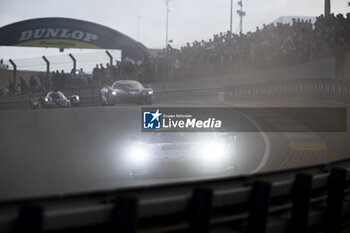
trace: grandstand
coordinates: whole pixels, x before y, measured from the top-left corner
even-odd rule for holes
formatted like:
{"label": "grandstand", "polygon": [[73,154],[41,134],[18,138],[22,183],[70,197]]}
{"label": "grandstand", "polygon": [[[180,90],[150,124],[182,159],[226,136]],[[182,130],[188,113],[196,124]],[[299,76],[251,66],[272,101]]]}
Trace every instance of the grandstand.
{"label": "grandstand", "polygon": [[292,25],[293,23],[293,19],[299,19],[301,21],[305,21],[303,22],[310,21],[313,25],[316,21],[316,17],[312,16],[280,16],[280,17],[273,21],[272,23],[275,25],[279,23]]}
{"label": "grandstand", "polygon": [[[106,77],[106,79],[118,79],[116,73],[126,77],[131,77],[147,83],[168,80],[178,80],[203,79],[219,75],[228,75],[233,73],[282,67],[299,64],[329,57],[334,56],[341,71],[337,72],[340,76],[344,73],[344,51],[350,47],[350,13],[345,16],[331,14],[327,17],[321,15],[317,17],[283,16],[278,18],[271,24],[259,28],[254,32],[249,32],[245,34],[230,34],[230,32],[223,32],[216,34],[209,40],[195,41],[187,44],[178,49],[172,48],[169,44],[168,53],[164,50],[152,50],[148,56],[135,60],[125,56],[121,64],[121,53],[117,50],[110,50],[114,57],[113,66],[114,78]],[[96,64],[105,66],[110,60],[103,50],[90,50],[86,51],[74,50],[65,51],[62,55],[46,56],[50,63],[50,71],[56,71],[70,73],[73,65],[67,53],[73,53],[77,62],[77,69],[83,68],[84,72],[91,75]],[[17,65],[17,70],[26,72],[17,75],[23,76],[26,82],[32,71],[44,72],[47,66],[41,57],[22,59],[12,59]],[[8,82],[9,72],[2,72],[0,85],[3,89]],[[9,62],[5,61],[3,65],[12,68]]]}

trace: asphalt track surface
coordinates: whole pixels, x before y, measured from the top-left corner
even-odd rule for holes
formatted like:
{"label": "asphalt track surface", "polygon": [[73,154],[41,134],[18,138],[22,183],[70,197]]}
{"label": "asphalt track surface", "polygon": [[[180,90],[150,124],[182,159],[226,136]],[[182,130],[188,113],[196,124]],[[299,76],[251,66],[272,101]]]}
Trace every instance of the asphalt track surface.
{"label": "asphalt track surface", "polygon": [[[284,133],[237,133],[238,143],[235,167],[228,172],[220,174],[186,174],[179,172],[179,174],[156,174],[152,176],[134,178],[129,176],[129,170],[123,163],[122,157],[130,141],[130,136],[135,135],[142,137],[148,137],[147,133],[141,133],[141,106],[124,105],[105,107],[100,106],[63,109],[26,110],[9,110],[0,112],[0,139],[1,143],[0,172],[0,202],[11,200],[82,193],[99,190],[112,190],[134,186],[147,186],[153,184],[175,182],[197,179],[210,179],[219,176],[234,176],[259,172],[299,167],[328,162],[344,158],[350,155],[349,137],[348,133],[322,133],[307,135],[292,135]],[[231,107],[256,106],[277,107],[301,107],[310,106],[314,107],[343,106],[342,103],[296,100],[285,101],[254,101],[231,103],[220,102],[220,106]],[[162,104],[158,104],[152,107],[162,106],[167,107],[218,106],[217,102],[200,100]],[[249,121],[258,128],[259,126],[254,120],[242,114],[242,119]]]}

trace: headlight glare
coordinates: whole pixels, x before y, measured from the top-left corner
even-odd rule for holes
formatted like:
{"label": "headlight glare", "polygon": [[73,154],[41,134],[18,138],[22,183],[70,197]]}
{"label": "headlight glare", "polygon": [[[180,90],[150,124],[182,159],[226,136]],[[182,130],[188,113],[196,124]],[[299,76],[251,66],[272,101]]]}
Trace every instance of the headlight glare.
{"label": "headlight glare", "polygon": [[148,154],[142,147],[135,145],[135,146],[130,148],[129,151],[128,156],[129,160],[132,164],[141,165],[146,163],[148,159]]}
{"label": "headlight glare", "polygon": [[227,153],[225,143],[220,141],[215,141],[217,142],[209,142],[205,144],[201,145],[200,149],[199,150],[200,158],[202,162],[209,165],[211,164],[215,165],[214,164],[222,163],[224,160]]}
{"label": "headlight glare", "polygon": [[112,95],[116,95],[118,93],[116,91],[112,91]]}

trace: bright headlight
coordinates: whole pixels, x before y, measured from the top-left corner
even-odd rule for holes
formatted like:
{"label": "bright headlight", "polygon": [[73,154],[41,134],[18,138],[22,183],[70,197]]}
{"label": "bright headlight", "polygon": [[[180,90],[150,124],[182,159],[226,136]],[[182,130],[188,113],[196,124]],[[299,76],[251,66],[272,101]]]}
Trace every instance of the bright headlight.
{"label": "bright headlight", "polygon": [[220,141],[215,141],[217,142],[211,142],[201,145],[200,152],[200,158],[204,163],[209,164],[218,163],[223,162],[227,153],[225,143]]}
{"label": "bright headlight", "polygon": [[148,93],[150,95],[154,94],[153,93],[153,90],[149,90]]}
{"label": "bright headlight", "polygon": [[128,159],[131,163],[141,165],[139,164],[144,164],[146,163],[148,159],[148,155],[147,153],[142,147],[135,145],[135,146],[129,149],[128,158],[130,159]]}
{"label": "bright headlight", "polygon": [[112,95],[116,95],[118,93],[116,91],[112,91]]}
{"label": "bright headlight", "polygon": [[48,102],[49,100],[46,96],[44,99],[45,102]]}
{"label": "bright headlight", "polygon": [[76,100],[79,101],[80,100],[79,96],[76,96]]}

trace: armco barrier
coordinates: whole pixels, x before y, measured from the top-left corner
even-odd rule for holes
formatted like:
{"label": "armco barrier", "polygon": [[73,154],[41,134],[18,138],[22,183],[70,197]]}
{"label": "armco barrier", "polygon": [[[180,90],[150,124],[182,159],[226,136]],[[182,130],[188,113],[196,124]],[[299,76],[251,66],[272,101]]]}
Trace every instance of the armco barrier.
{"label": "armco barrier", "polygon": [[[183,100],[184,101],[196,99],[211,98],[217,98],[218,92],[223,90],[223,88],[210,88],[206,89],[193,89],[179,90],[163,91],[159,91],[155,92],[156,100],[163,102]],[[28,97],[24,98],[17,98],[17,100],[13,98],[8,101],[0,100],[0,110],[19,109],[29,109],[29,98]],[[80,97],[81,102],[81,106],[95,106],[100,105],[99,98],[97,95],[93,96],[85,96]]]}
{"label": "armco barrier", "polygon": [[315,98],[320,99],[335,100],[343,102],[350,102],[350,80],[325,79],[302,79],[298,80],[278,81],[259,84],[253,84],[225,87],[225,100],[250,99],[261,99],[284,98],[296,97],[303,98]]}
{"label": "armco barrier", "polygon": [[330,233],[341,232],[350,221],[350,203],[346,201],[349,197],[350,167],[350,160],[343,160],[338,162],[297,169],[253,175],[197,181],[189,181],[170,184],[149,186],[119,190],[104,191],[73,195],[57,196],[27,200],[20,200],[8,202],[0,202],[0,232],[121,232],[210,232],[284,232],[323,232]]}
{"label": "armco barrier", "polygon": [[[306,99],[310,98],[315,99],[319,99],[334,100],[346,103],[350,102],[350,80],[330,79],[298,79],[300,80],[277,81],[255,84],[238,85],[222,87],[208,88],[186,89],[175,90],[157,91],[155,92],[156,100],[163,102],[176,101],[182,100],[180,101],[211,99],[217,99],[229,101],[232,100],[256,100],[280,98],[287,98],[296,97]],[[29,109],[29,98],[20,98],[22,99],[7,101],[0,101],[0,110],[11,109]],[[99,100],[97,96],[81,96],[81,106],[93,106],[100,105]]]}
{"label": "armco barrier", "polygon": [[155,93],[156,99],[163,101],[180,100],[188,100],[199,99],[199,100],[207,98],[217,98],[219,92],[224,90],[224,88],[218,87],[217,88],[195,89],[174,90],[162,91],[158,91]]}
{"label": "armco barrier", "polygon": [[[30,109],[30,105],[29,98],[25,98],[24,100],[6,101],[0,101],[0,110],[13,110],[26,109]],[[81,106],[91,106],[100,105],[98,98],[99,97],[81,97]]]}

